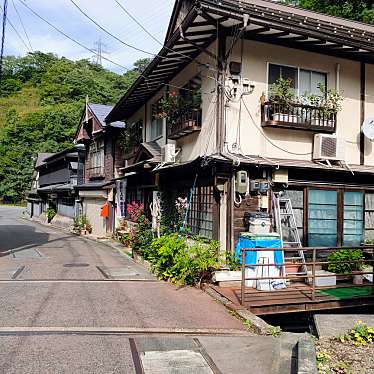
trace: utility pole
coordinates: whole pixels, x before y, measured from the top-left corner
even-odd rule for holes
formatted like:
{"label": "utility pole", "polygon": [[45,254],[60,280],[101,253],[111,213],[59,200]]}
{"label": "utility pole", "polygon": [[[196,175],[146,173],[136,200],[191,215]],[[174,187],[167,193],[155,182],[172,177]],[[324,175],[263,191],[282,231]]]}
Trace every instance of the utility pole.
{"label": "utility pole", "polygon": [[3,72],[3,60],[4,56],[5,36],[6,26],[7,14],[8,0],[4,0],[3,8],[3,12],[2,31],[1,47],[0,58],[0,81],[1,83]]}
{"label": "utility pole", "polygon": [[94,43],[95,47],[95,51],[96,53],[93,57],[93,62],[97,64],[98,65],[102,65],[102,58],[103,54],[107,54],[108,52],[103,49],[107,47],[106,46],[102,41],[101,38],[96,42]]}

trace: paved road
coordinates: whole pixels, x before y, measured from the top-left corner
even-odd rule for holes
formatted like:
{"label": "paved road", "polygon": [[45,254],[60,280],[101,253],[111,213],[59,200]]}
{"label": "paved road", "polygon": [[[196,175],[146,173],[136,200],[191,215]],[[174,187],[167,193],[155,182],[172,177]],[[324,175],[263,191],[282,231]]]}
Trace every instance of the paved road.
{"label": "paved road", "polygon": [[[22,210],[18,208],[0,207],[0,252],[8,253],[0,259],[0,373],[155,373],[271,373],[272,360],[268,358],[277,349],[272,338],[267,339],[248,336],[241,322],[230,315],[225,308],[197,289],[187,288],[178,289],[167,283],[158,281],[141,266],[109,247],[45,226],[18,218]],[[256,360],[242,360],[256,355]]]}

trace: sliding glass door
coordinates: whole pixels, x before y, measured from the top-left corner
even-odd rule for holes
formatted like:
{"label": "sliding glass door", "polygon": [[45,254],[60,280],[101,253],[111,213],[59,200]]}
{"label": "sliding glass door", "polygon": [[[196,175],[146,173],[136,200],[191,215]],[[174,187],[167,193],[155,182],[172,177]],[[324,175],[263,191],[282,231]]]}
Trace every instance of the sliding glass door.
{"label": "sliding glass door", "polygon": [[352,246],[359,245],[363,242],[364,224],[364,196],[363,192],[344,192],[344,199],[343,232],[343,246]]}
{"label": "sliding glass door", "polygon": [[308,245],[311,246],[332,247],[340,245],[347,246],[357,246],[362,243],[364,234],[364,193],[360,191],[327,190],[319,189],[310,189],[308,192]]}
{"label": "sliding glass door", "polygon": [[308,246],[337,246],[337,190],[323,190],[313,189],[309,190],[308,199]]}

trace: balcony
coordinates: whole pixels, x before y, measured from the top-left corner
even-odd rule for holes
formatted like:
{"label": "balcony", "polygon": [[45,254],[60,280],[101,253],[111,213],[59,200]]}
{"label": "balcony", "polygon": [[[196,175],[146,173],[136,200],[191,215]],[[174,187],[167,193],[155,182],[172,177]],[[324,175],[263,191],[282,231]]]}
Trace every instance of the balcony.
{"label": "balcony", "polygon": [[102,166],[98,166],[96,167],[92,167],[88,169],[88,173],[89,179],[100,178],[104,178],[105,176],[104,171],[104,167]]}
{"label": "balcony", "polygon": [[172,123],[168,125],[168,138],[175,140],[192,133],[197,132],[201,130],[202,118],[202,113],[201,109],[191,109],[186,111],[185,111],[178,116]]}
{"label": "balcony", "polygon": [[337,117],[336,113],[327,112],[325,108],[310,106],[311,105],[295,104],[283,104],[275,102],[265,102],[261,107],[261,115],[262,127],[269,127],[288,128],[326,133],[336,133]]}

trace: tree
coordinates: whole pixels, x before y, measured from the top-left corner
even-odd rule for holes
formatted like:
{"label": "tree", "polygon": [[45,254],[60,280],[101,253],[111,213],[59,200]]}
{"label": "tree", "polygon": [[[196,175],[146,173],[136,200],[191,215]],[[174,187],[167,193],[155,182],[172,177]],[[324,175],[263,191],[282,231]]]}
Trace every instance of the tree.
{"label": "tree", "polygon": [[339,0],[283,0],[284,3],[295,5],[306,9],[324,13],[329,15],[341,17],[351,19],[356,21],[360,21],[374,24],[374,1],[365,1],[359,0],[355,1]]}
{"label": "tree", "polygon": [[[149,61],[145,58],[134,63],[134,68],[121,75],[106,70],[102,67],[87,60],[72,61],[65,58],[59,58],[51,53],[33,52],[24,57],[7,56],[5,59],[4,74],[0,89],[0,107],[6,113],[5,120],[0,120],[0,198],[16,201],[24,199],[26,190],[30,188],[34,160],[38,152],[57,152],[72,146],[73,137],[77,128],[81,112],[87,95],[91,102],[106,104],[115,104],[136,79]],[[36,104],[28,110],[30,101],[30,89],[32,94],[37,97]]]}

